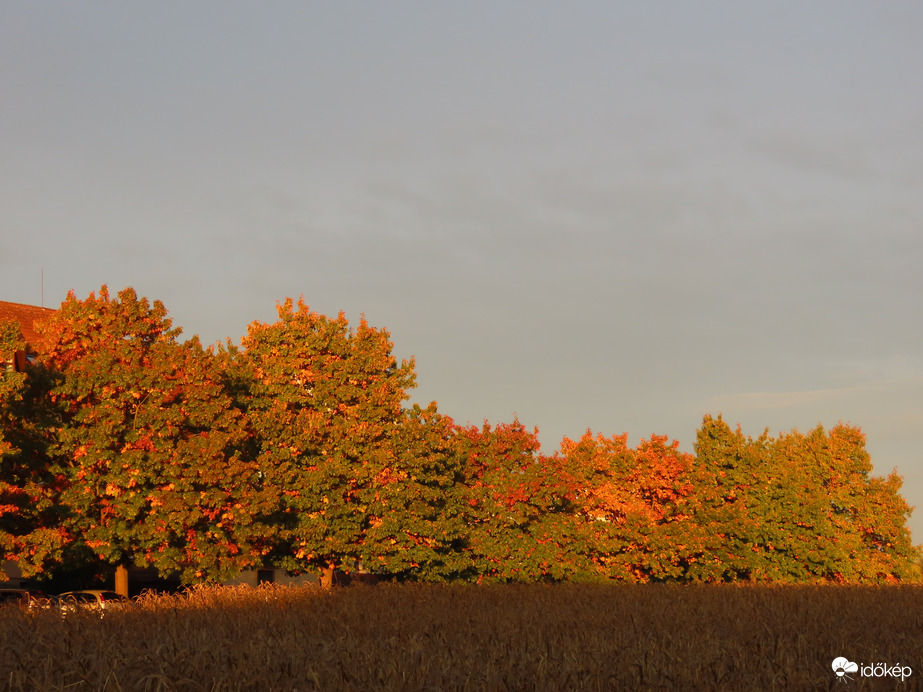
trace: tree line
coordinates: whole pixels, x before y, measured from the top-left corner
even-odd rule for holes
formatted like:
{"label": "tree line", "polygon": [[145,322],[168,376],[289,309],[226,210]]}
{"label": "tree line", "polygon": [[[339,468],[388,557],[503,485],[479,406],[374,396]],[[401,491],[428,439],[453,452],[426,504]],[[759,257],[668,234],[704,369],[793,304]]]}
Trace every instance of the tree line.
{"label": "tree line", "polygon": [[275,323],[252,322],[240,343],[203,348],[197,337],[182,341],[161,301],[149,301],[128,288],[111,297],[106,287],[80,301],[72,293],[42,326],[40,343],[26,345],[16,324],[0,324],[0,363],[29,346],[37,357],[26,372],[6,371],[0,377],[0,555],[18,562],[25,576],[91,563],[148,566],[191,582],[229,578],[244,569],[271,566],[299,573],[348,569],[358,562],[380,574],[407,580],[523,581],[600,580],[692,582],[736,581],[877,583],[915,578],[917,553],[906,525],[911,509],[900,494],[900,476],[874,477],[862,431],[849,425],[749,438],[719,417],[704,416],[692,455],[664,436],[654,435],[631,448],[626,435],[565,438],[553,455],[542,454],[535,430],[518,422],[461,426],[431,405],[404,405],[415,382],[414,361],[396,362],[388,331],[312,312],[303,301],[284,300]]}

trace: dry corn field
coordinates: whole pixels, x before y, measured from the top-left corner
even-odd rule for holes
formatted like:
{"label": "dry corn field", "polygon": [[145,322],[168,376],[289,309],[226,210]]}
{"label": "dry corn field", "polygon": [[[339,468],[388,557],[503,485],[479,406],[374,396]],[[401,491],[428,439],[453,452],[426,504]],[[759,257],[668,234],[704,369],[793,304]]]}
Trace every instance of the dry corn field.
{"label": "dry corn field", "polygon": [[[149,595],[125,610],[99,615],[89,612],[65,614],[12,607],[0,608],[0,688],[8,690],[100,690],[278,691],[334,690],[825,690],[919,689],[923,673],[923,587],[838,587],[517,585],[489,586],[380,585],[337,589],[329,593],[306,587],[199,588],[177,596]],[[859,664],[910,665],[913,674],[904,680],[853,673],[838,679],[830,664],[839,655]]]}

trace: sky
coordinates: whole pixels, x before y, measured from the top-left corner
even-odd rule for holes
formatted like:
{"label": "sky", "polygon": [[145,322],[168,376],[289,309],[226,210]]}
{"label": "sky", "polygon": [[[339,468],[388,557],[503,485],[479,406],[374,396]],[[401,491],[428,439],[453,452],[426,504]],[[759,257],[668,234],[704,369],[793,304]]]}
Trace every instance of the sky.
{"label": "sky", "polygon": [[415,357],[417,384],[410,402],[431,402],[459,423],[519,421],[538,430],[543,453],[554,453],[564,436],[628,434],[631,445],[652,434],[667,435],[690,453],[704,414],[720,415],[750,436],[846,423],[863,428],[877,476],[896,470],[905,478],[903,496],[920,509],[908,525],[923,543],[923,194],[923,4],[908,1],[720,2],[365,2],[45,2],[0,4],[0,300],[57,307],[71,289],[82,299],[104,284],[163,301],[176,325],[207,344],[242,337],[251,321],[273,322],[277,300],[302,296],[312,309],[389,329],[398,359]]}

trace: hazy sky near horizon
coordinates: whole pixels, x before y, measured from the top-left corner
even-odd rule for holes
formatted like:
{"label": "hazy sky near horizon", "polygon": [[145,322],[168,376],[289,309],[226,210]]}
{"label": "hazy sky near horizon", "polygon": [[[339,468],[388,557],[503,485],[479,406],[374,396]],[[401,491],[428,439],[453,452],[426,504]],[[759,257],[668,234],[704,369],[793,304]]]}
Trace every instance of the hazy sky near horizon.
{"label": "hazy sky near horizon", "polygon": [[703,414],[720,414],[750,435],[846,422],[862,426],[878,474],[896,468],[905,478],[904,496],[921,510],[910,522],[918,541],[923,533],[923,133],[923,5],[911,2],[503,2],[90,2],[3,3],[0,19],[0,300],[40,304],[55,307],[72,288],[82,298],[106,283],[113,292],[127,286],[165,303],[176,324],[207,343],[242,336],[251,320],[274,321],[277,300],[302,295],[313,309],[388,328],[399,358],[415,356],[418,385],[412,401],[434,401],[459,423],[518,419],[539,429],[545,453],[588,429],[604,434],[669,435],[690,452]]}

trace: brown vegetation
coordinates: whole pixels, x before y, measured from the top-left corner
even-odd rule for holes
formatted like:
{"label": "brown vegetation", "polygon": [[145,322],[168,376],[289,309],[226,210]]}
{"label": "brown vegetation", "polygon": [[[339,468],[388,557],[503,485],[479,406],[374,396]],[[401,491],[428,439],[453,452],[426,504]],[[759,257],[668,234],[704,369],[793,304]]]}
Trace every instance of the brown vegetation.
{"label": "brown vegetation", "polygon": [[[693,586],[559,584],[555,585],[384,585],[323,591],[306,587],[197,588],[178,596],[150,595],[123,611],[61,615],[54,610],[34,611],[11,607],[0,610],[0,690],[386,690],[839,689],[830,662],[840,655],[857,662],[910,665],[914,671],[903,687],[916,690],[923,668],[923,588],[916,586]],[[851,690],[895,688],[893,678],[874,680],[855,674],[848,683]]]}

